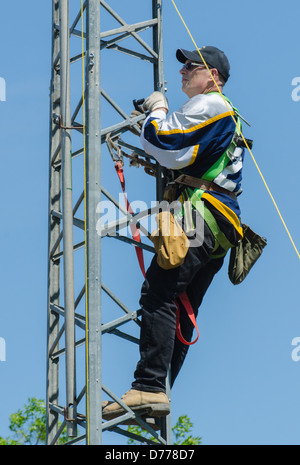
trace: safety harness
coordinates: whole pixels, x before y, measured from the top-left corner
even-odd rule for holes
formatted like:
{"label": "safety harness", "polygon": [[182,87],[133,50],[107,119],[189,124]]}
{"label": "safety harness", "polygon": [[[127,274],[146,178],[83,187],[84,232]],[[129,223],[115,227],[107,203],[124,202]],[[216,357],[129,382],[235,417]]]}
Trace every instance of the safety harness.
{"label": "safety harness", "polygon": [[[203,190],[198,190],[193,192],[192,190],[188,188],[191,203],[193,206],[201,215],[211,231],[214,237],[215,241],[215,245],[210,258],[214,259],[224,257],[229,249],[233,246],[219,227],[217,222],[213,215],[207,206],[203,202],[199,202],[201,199],[204,192]],[[215,253],[219,246],[223,249],[223,253],[216,255]]]}
{"label": "safety harness", "polygon": [[[203,200],[207,195],[206,191],[215,190],[223,192],[232,197],[236,198],[234,194],[220,187],[213,182],[216,177],[223,171],[226,166],[234,157],[234,152],[237,147],[242,146],[240,139],[239,139],[242,127],[239,112],[232,104],[228,98],[224,96],[233,109],[237,120],[237,125],[231,141],[228,147],[214,165],[203,174],[201,179],[195,178],[181,174],[175,181],[178,185],[187,185],[182,191],[179,199],[183,205],[182,209],[179,215],[185,218],[185,225],[188,231],[194,228],[192,217],[191,208],[196,209],[211,231],[215,240],[215,245],[211,255],[212,259],[220,258],[225,256],[228,250],[235,246],[227,238],[218,225],[216,220],[210,210],[206,205]],[[221,253],[215,254],[216,250],[220,247],[224,250]],[[242,237],[241,229],[240,236]]]}
{"label": "safety harness", "polygon": [[[193,227],[191,210],[186,209],[189,204],[198,211],[210,229],[215,239],[215,245],[211,255],[212,259],[220,258],[225,256],[228,250],[234,246],[220,229],[216,220],[211,212],[202,199],[205,189],[193,188],[188,185],[182,191],[181,196],[183,207],[181,214],[184,215],[186,222],[190,223],[190,227]],[[191,345],[197,342],[199,336],[199,332],[192,306],[186,292],[183,292],[175,302],[177,308],[176,315],[176,336],[184,345]],[[237,123],[235,131],[229,146],[213,166],[202,176],[202,180],[211,182],[213,185],[213,180],[221,173],[229,162],[234,157],[233,153],[237,146],[242,146],[240,137],[241,129],[241,125],[240,116],[237,109],[233,106],[228,98],[224,96],[233,109],[237,118]],[[184,339],[181,332],[180,321],[180,308],[179,301],[181,302],[197,332],[197,336],[194,341],[189,342]],[[124,196],[127,210],[130,214],[134,214],[125,193],[125,181],[122,163],[115,161],[115,168],[119,178]],[[143,252],[141,247],[135,246],[136,252],[140,267],[145,278],[145,269],[144,265]],[[136,242],[141,242],[139,230],[135,226],[131,225],[131,230],[133,238]],[[220,253],[215,253],[220,247],[224,250]],[[181,181],[177,180],[179,184],[186,184]],[[186,203],[184,200],[190,200]]]}

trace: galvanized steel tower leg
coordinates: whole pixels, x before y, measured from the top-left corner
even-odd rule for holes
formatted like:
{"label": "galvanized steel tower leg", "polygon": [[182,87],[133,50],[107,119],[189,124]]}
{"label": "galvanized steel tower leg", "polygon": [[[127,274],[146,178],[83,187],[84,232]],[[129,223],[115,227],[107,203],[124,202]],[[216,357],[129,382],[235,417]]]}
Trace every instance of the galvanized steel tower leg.
{"label": "galvanized steel tower leg", "polygon": [[[56,349],[58,344],[59,328],[59,316],[51,310],[51,305],[59,305],[60,293],[60,263],[51,259],[52,251],[56,244],[60,235],[60,221],[51,214],[52,210],[60,211],[61,197],[61,186],[60,171],[53,166],[53,160],[60,144],[60,132],[57,125],[53,122],[53,114],[56,113],[60,114],[60,75],[53,65],[50,86],[50,112],[49,119],[50,123],[49,144],[49,210],[48,255],[48,288],[47,311],[47,387],[46,399],[47,419],[46,432],[47,436],[46,440],[47,444],[52,443],[58,431],[58,413],[50,409],[50,404],[58,404],[59,400],[59,359],[52,359],[52,354]],[[60,39],[58,34],[55,30],[55,24],[59,24],[59,0],[54,0],[52,7],[53,28],[52,35],[52,63],[54,63],[56,58],[59,54],[60,46]]]}
{"label": "galvanized steel tower leg", "polygon": [[87,22],[86,75],[87,92],[86,99],[86,160],[85,164],[86,180],[86,271],[86,304],[87,308],[86,315],[87,373],[87,444],[101,444],[102,438],[101,422],[102,418],[101,397],[102,392],[101,377],[101,271],[100,267],[101,261],[101,238],[97,235],[96,224],[96,210],[101,198],[100,171],[101,152],[100,91],[100,5],[99,0],[87,0],[86,18]]}
{"label": "galvanized steel tower leg", "polygon": [[61,142],[62,176],[63,224],[64,272],[65,327],[66,349],[66,394],[68,426],[68,436],[76,436],[76,383],[75,360],[75,326],[74,303],[74,269],[73,246],[73,216],[72,193],[72,159],[71,130],[63,127],[70,128],[71,124],[70,54],[69,31],[69,0],[61,0],[60,5],[60,40],[61,44],[60,51],[61,94],[61,107],[62,125]]}
{"label": "galvanized steel tower leg", "polygon": [[[162,5],[162,0],[153,0],[152,8],[153,12],[153,18],[157,18],[157,26],[153,28],[153,47],[158,55],[158,59],[153,68],[154,72],[154,89],[165,93],[165,85],[163,65],[163,28]],[[164,169],[158,165],[157,167],[156,186],[157,201],[162,201],[165,184]],[[168,445],[172,443],[171,412],[166,418],[162,420],[162,428],[161,432]],[[166,381],[166,393],[171,401],[170,377],[169,374]]]}

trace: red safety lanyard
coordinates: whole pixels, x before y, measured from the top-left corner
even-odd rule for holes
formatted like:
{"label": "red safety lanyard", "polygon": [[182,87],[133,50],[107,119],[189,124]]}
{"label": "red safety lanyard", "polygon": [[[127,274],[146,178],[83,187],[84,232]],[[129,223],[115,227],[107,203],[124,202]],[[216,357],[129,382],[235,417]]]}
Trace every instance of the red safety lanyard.
{"label": "red safety lanyard", "polygon": [[[118,162],[115,164],[115,168],[119,178],[123,192],[125,200],[127,211],[131,214],[133,214],[133,211],[127,198],[125,191],[125,181],[122,163]],[[135,246],[135,248],[140,267],[144,277],[145,277],[145,270],[144,263],[143,252],[141,248],[137,246]],[[139,231],[133,223],[131,226],[131,231],[133,239],[138,242],[141,242],[140,233]]]}
{"label": "red safety lanyard", "polygon": [[[176,318],[176,336],[183,344],[187,345],[191,345],[197,342],[199,336],[199,332],[196,321],[193,309],[189,299],[185,291],[178,298],[181,302],[185,309],[197,332],[197,336],[195,340],[191,342],[186,341],[183,337],[181,332],[180,321],[180,308],[178,302],[175,301],[177,307]],[[115,168],[119,178],[124,196],[127,210],[131,214],[133,214],[133,211],[127,198],[125,191],[125,181],[123,167],[121,162],[115,162]],[[135,248],[139,264],[144,277],[145,277],[145,270],[144,263],[143,252],[141,248],[135,245]],[[138,242],[141,242],[140,233],[135,225],[131,225],[131,230],[133,239]]]}
{"label": "red safety lanyard", "polygon": [[180,308],[178,302],[175,302],[177,307],[176,318],[176,335],[179,340],[184,344],[187,345],[191,345],[197,342],[197,341],[199,337],[199,332],[196,321],[193,309],[189,299],[186,292],[183,292],[179,297],[180,300],[184,307],[187,312],[187,313],[197,332],[197,336],[195,340],[191,342],[186,341],[183,337],[181,332],[180,321]]}

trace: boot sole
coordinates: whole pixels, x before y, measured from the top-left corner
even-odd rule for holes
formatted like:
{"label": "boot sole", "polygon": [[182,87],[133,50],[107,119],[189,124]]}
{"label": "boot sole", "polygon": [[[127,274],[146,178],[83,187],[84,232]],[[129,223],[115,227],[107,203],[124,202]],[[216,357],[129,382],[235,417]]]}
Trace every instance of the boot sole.
{"label": "boot sole", "polygon": [[[161,428],[161,426],[158,418],[150,417],[142,417],[142,418],[148,426],[152,428],[155,431],[159,431]],[[133,418],[134,419],[127,420],[121,423],[122,425],[131,426],[138,426],[142,429],[145,430],[147,429],[143,426],[139,424],[137,420]],[[157,422],[156,420],[158,420],[158,424]]]}
{"label": "boot sole", "polygon": [[[142,414],[157,418],[168,415],[170,412],[170,406],[167,404],[162,404],[156,403],[158,404],[148,404],[137,406],[130,407],[132,411]],[[117,409],[111,412],[107,412],[103,411],[102,414],[102,418],[106,420],[110,420],[115,418],[126,413],[126,411],[122,408]]]}

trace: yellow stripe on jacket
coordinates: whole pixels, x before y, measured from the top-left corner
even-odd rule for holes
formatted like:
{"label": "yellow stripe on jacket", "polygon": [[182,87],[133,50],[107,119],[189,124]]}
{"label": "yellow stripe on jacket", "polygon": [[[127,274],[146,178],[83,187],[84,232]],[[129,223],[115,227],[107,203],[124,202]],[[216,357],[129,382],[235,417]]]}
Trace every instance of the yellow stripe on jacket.
{"label": "yellow stripe on jacket", "polygon": [[174,129],[167,131],[162,131],[158,130],[158,125],[156,121],[152,119],[151,123],[155,126],[157,133],[157,135],[167,135],[179,133],[189,133],[195,131],[199,129],[215,122],[221,119],[235,114],[234,113],[233,111],[229,111],[218,115],[203,122],[190,128],[184,130],[180,129]]}
{"label": "yellow stripe on jacket", "polygon": [[207,192],[203,192],[202,199],[205,199],[210,203],[222,214],[231,222],[237,231],[241,238],[243,237],[243,230],[241,226],[240,221],[238,217],[233,210],[232,210],[227,206],[223,203]]}

